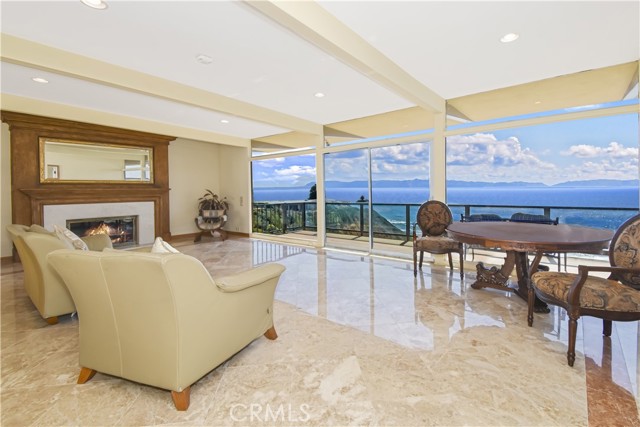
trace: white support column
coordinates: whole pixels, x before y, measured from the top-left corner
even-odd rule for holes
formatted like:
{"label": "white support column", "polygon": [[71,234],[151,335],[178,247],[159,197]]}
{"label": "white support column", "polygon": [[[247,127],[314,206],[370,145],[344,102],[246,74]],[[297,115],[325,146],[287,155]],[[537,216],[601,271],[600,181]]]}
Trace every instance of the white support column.
{"label": "white support column", "polygon": [[324,159],[323,155],[324,149],[324,136],[317,136],[316,141],[316,172],[317,216],[316,220],[317,226],[317,234],[316,247],[323,247],[325,243],[326,230],[325,213],[325,200],[324,177]]}
{"label": "white support column", "polygon": [[438,200],[446,203],[446,156],[445,137],[444,133],[446,125],[446,115],[443,113],[438,113],[434,115],[434,134],[430,152],[430,200]]}
{"label": "white support column", "polygon": [[[434,134],[430,152],[430,200],[438,200],[446,203],[446,159],[445,138],[444,133],[446,125],[446,115],[443,113],[434,114]],[[446,255],[437,255],[433,254],[434,264],[439,265],[446,265]]]}

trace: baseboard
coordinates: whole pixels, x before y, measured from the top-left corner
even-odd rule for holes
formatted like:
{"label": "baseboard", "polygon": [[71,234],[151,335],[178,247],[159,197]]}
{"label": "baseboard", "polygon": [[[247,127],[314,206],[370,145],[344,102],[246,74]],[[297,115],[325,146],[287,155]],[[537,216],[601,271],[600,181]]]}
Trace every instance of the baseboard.
{"label": "baseboard", "polygon": [[227,234],[239,237],[249,238],[250,237],[249,233],[240,232],[236,231],[227,231]]}
{"label": "baseboard", "polygon": [[192,233],[177,235],[172,235],[170,239],[167,241],[174,242],[188,240],[192,240],[201,233],[198,232],[196,233]]}
{"label": "baseboard", "polygon": [[[171,242],[175,242],[189,240],[193,241],[196,237],[196,236],[200,235],[200,231],[195,233],[190,233],[178,235],[172,235],[169,241]],[[241,232],[233,231],[226,231],[227,235],[237,237],[245,238],[249,238],[249,234]],[[216,239],[219,240],[219,235],[216,235]]]}
{"label": "baseboard", "polygon": [[14,258],[11,256],[7,256],[5,257],[1,257],[0,260],[0,265],[9,265],[14,263]]}

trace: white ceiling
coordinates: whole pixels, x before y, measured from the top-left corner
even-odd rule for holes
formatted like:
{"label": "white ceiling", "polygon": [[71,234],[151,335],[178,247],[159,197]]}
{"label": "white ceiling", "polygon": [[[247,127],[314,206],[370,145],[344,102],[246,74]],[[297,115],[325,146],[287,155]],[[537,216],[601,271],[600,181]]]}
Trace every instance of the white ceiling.
{"label": "white ceiling", "polygon": [[[240,1],[107,1],[109,8],[102,11],[89,8],[78,1],[1,1],[3,45],[1,79],[2,94],[127,116],[175,126],[176,136],[183,130],[194,129],[203,132],[204,140],[216,141],[222,135],[249,139],[328,124],[421,105],[427,109],[438,101],[562,75],[638,60],[640,56],[640,1],[586,1],[488,2],[430,1],[333,1],[248,4]],[[56,53],[49,47],[125,68],[112,70],[95,61],[81,67],[78,61],[55,61]],[[43,44],[46,55],[27,54],[15,40]],[[509,45],[498,41],[507,32],[519,33],[521,38]],[[214,59],[210,65],[201,65],[194,58],[203,53]],[[46,76],[50,83],[45,85],[30,81],[36,75]],[[139,83],[140,72],[148,76],[147,85]],[[110,77],[100,76],[99,69],[110,71]],[[315,92],[324,92],[326,97],[314,98]]]}

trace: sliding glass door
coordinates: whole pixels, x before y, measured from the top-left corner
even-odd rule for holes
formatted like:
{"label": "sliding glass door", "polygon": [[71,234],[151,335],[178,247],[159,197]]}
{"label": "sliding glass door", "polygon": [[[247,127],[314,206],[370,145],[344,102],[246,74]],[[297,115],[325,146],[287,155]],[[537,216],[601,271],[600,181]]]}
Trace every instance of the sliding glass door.
{"label": "sliding glass door", "polygon": [[372,195],[371,199],[373,234],[373,249],[384,251],[396,251],[411,247],[412,224],[415,220],[418,206],[429,199],[429,143],[425,141],[412,143],[374,148],[370,148],[371,166],[371,179]]}
{"label": "sliding glass door", "polygon": [[369,227],[370,194],[369,149],[358,149],[334,153],[324,154],[325,183],[326,246],[340,248],[359,250],[368,252],[370,248]]}
{"label": "sliding glass door", "polygon": [[329,153],[324,156],[325,175],[326,217],[327,246],[352,249],[366,252],[387,253],[407,252],[411,250],[412,238],[412,227],[419,205],[429,199],[429,141],[415,142]]}

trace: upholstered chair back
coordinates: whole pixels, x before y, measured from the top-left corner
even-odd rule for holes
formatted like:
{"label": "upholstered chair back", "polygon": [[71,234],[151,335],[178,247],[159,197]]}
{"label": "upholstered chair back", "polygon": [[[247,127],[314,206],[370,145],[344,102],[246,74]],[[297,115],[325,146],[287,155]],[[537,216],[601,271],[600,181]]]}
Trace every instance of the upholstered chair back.
{"label": "upholstered chair back", "polygon": [[446,228],[453,222],[452,214],[447,205],[442,202],[434,200],[432,200],[422,204],[418,211],[416,218],[416,222],[421,230],[423,236],[440,236],[446,233]]}
{"label": "upholstered chair back", "polygon": [[[634,268],[640,268],[640,214],[631,218],[619,227],[611,242],[609,255],[611,266],[617,267]],[[640,275],[631,273],[620,274],[614,276],[623,283],[640,290]]]}

